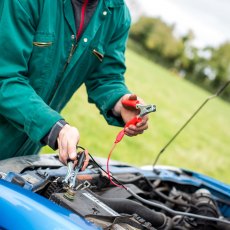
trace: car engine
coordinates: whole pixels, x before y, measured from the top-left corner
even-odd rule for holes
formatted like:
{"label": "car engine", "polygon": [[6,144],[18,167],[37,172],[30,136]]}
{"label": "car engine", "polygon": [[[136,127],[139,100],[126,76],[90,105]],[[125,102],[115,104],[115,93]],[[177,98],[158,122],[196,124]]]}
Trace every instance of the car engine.
{"label": "car engine", "polygon": [[69,210],[103,229],[156,229],[163,230],[176,229],[180,230],[185,229],[207,230],[222,229],[220,230],[230,229],[230,201],[229,186],[228,186],[206,177],[189,171],[171,167],[139,168],[113,161],[110,164],[110,171],[114,181],[120,185],[118,187],[113,185],[108,178],[106,171],[106,160],[102,158],[91,159],[88,166],[85,171],[80,171],[77,176],[76,185],[75,189],[71,189],[62,181],[67,172],[67,167],[60,162],[55,154],[45,154],[38,156],[32,156],[18,157],[0,161],[0,178],[46,198],[52,202]]}

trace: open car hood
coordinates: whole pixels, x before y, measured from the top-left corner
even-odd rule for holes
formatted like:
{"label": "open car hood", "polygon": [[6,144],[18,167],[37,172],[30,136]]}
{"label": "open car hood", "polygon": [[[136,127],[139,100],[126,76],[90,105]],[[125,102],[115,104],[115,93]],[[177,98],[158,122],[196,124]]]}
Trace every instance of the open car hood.
{"label": "open car hood", "polygon": [[114,178],[122,183],[126,189],[111,184],[106,173],[106,160],[102,158],[94,158],[97,163],[90,161],[86,170],[78,174],[75,188],[71,197],[66,196],[67,190],[63,180],[67,172],[67,167],[60,162],[56,154],[43,154],[45,155],[18,157],[0,161],[0,215],[0,229],[210,229],[230,229],[230,186],[207,176],[191,171],[168,166],[148,167],[139,168],[115,161],[110,161],[110,171]]}

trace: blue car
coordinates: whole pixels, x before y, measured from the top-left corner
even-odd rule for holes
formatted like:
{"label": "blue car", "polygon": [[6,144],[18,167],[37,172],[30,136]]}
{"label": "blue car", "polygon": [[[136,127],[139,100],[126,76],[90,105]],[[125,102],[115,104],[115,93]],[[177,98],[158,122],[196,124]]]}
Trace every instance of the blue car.
{"label": "blue car", "polygon": [[106,160],[101,158],[91,159],[86,170],[78,172],[74,187],[70,188],[65,181],[69,169],[59,161],[57,155],[52,154],[43,155],[18,157],[0,161],[0,229],[18,230],[29,229],[102,229],[166,229],[202,229],[207,230],[218,229],[222,230],[230,229],[230,186],[208,177],[194,172],[178,168],[162,166],[137,168],[115,161],[110,162],[110,172],[109,177],[106,168]]}

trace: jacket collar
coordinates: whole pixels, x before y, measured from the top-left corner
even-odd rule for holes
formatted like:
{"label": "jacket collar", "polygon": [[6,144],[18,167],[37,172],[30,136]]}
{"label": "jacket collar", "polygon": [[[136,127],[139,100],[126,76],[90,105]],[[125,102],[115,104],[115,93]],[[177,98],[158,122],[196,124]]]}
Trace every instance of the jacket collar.
{"label": "jacket collar", "polygon": [[[119,7],[123,5],[124,5],[124,0],[98,0],[100,1],[104,1],[105,5],[108,7],[112,8]],[[63,0],[64,4],[70,0]]]}
{"label": "jacket collar", "polygon": [[120,6],[124,5],[124,0],[102,0],[104,1],[106,6],[110,8],[120,7]]}
{"label": "jacket collar", "polygon": [[76,34],[75,21],[73,10],[71,0],[63,0],[64,4],[64,14],[66,19],[74,34]]}
{"label": "jacket collar", "polygon": [[[93,4],[98,1],[96,0],[88,0],[88,4]],[[76,1],[83,4],[85,1],[86,0],[74,0]]]}
{"label": "jacket collar", "polygon": [[[65,16],[74,34],[76,34],[75,22],[74,15],[73,13],[71,0],[63,0],[64,4],[64,6]],[[124,5],[124,0],[97,0],[100,1],[98,2],[102,1],[105,8],[106,9],[110,12],[109,8],[113,8],[120,7],[123,5]]]}

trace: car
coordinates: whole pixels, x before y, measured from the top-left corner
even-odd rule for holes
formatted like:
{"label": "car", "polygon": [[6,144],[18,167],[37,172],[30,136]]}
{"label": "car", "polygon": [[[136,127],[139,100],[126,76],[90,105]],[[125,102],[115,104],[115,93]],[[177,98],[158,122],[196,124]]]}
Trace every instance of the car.
{"label": "car", "polygon": [[71,189],[65,181],[69,168],[59,161],[57,154],[42,154],[36,155],[16,157],[0,161],[0,229],[79,229],[166,229],[219,229],[223,230],[230,229],[230,186],[207,176],[191,171],[179,168],[167,166],[154,166],[136,167],[115,161],[110,161],[108,176],[107,160],[103,158],[91,158],[86,170],[78,172],[75,186]]}

